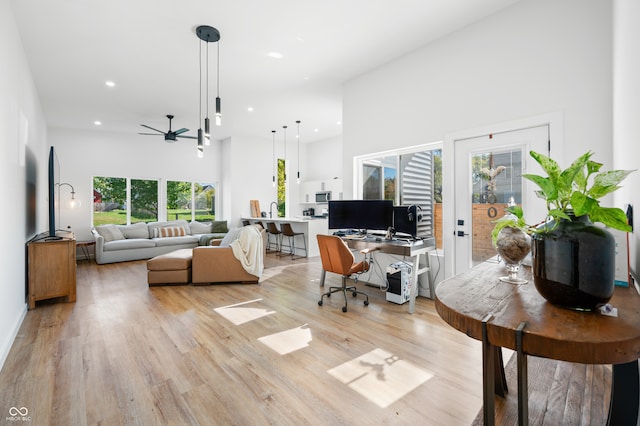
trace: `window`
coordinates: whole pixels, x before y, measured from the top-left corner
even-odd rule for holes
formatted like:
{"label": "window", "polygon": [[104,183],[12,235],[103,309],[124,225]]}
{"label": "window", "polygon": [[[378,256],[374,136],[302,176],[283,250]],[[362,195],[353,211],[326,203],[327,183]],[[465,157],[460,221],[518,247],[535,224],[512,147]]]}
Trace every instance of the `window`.
{"label": "window", "polygon": [[173,220],[182,219],[190,221],[192,217],[192,196],[192,186],[191,182],[179,181],[167,181],[167,189],[166,216],[167,220]]}
{"label": "window", "polygon": [[278,159],[277,162],[278,166],[277,191],[278,217],[285,217],[286,201],[286,185],[287,181],[285,168],[286,164],[284,159]]}
{"label": "window", "polygon": [[442,174],[441,143],[426,145],[406,150],[367,155],[357,159],[362,168],[358,171],[362,174],[360,181],[361,194],[357,194],[363,199],[382,199],[393,200],[395,205],[417,205],[421,207],[424,219],[418,224],[418,234],[422,236],[437,236],[439,224],[435,222],[441,217],[437,212],[442,200]]}
{"label": "window", "polygon": [[208,221],[215,220],[215,185],[206,183],[194,183],[194,198],[195,202],[194,219],[198,221]]}
{"label": "window", "polygon": [[145,180],[131,179],[130,184],[130,198],[131,202],[130,223],[145,222],[152,222],[158,220],[158,180]]}
{"label": "window", "polygon": [[105,224],[127,224],[127,211],[126,207],[127,191],[127,180],[124,178],[102,177],[94,177],[93,182],[93,226],[97,226]]}
{"label": "window", "polygon": [[[180,219],[189,221],[193,220],[206,221],[215,220],[216,190],[216,185],[212,183],[200,183],[185,181],[174,181],[152,180],[106,177],[93,177],[94,205],[93,226],[98,226],[104,224],[128,224],[140,222],[152,222],[162,220],[173,220]],[[166,185],[166,197],[164,190],[163,185]]]}

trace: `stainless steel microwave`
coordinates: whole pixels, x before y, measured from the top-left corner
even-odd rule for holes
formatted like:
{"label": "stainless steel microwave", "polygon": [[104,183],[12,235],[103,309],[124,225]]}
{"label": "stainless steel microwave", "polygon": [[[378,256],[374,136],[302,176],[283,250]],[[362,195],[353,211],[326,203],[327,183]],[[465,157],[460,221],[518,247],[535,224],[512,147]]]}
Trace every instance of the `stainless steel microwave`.
{"label": "stainless steel microwave", "polygon": [[316,192],[315,197],[315,202],[318,203],[329,203],[327,202],[331,200],[331,191],[323,191],[319,192]]}

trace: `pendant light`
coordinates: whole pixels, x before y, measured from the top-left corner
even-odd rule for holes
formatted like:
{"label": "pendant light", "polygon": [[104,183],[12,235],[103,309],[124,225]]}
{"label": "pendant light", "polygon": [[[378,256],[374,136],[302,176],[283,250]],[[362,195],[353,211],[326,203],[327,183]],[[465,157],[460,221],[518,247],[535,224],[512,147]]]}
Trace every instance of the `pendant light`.
{"label": "pendant light", "polygon": [[272,145],[272,163],[273,171],[272,182],[274,188],[276,185],[276,170],[275,149],[275,136],[276,130],[272,130],[272,136],[273,140]]}
{"label": "pendant light", "polygon": [[219,67],[220,63],[220,42],[217,45],[217,76],[216,74],[217,82],[217,95],[215,101],[216,106],[215,121],[217,126],[221,126],[222,122],[221,108],[220,89],[220,83],[219,85],[220,77],[220,71]]}
{"label": "pendant light", "polygon": [[[201,25],[196,28],[196,34],[201,41],[200,44],[200,76],[202,73],[202,42],[206,42],[206,91],[205,95],[206,109],[206,116],[204,120],[204,133],[201,126],[198,131],[198,156],[202,158],[203,146],[210,144],[210,126],[208,102],[209,96],[209,58],[208,49],[209,43],[220,41],[220,33],[216,28],[205,25]],[[201,108],[202,110],[202,77],[200,77],[200,109],[199,122],[202,117]],[[218,46],[218,61],[217,68],[219,72],[219,43]],[[216,112],[218,109],[218,102],[219,98],[216,98]],[[218,80],[218,93],[219,91],[219,78]]]}
{"label": "pendant light", "polygon": [[297,120],[296,122],[297,126],[297,136],[296,134],[297,142],[297,183],[300,184],[300,124],[301,120]]}
{"label": "pendant light", "polygon": [[286,186],[287,181],[286,166],[286,153],[287,147],[286,136],[286,132],[287,126],[285,125],[283,126],[284,138],[284,152],[283,165],[284,171],[283,169],[284,175],[284,183]]}

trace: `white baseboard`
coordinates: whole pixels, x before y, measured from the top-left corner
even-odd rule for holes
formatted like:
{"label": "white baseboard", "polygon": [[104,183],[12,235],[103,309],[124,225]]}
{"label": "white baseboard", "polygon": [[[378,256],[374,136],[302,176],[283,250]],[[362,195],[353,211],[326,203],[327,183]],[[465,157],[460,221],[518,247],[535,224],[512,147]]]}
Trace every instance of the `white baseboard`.
{"label": "white baseboard", "polygon": [[1,371],[17,335],[27,313],[27,304],[25,303],[22,310],[19,314],[11,329],[11,332],[3,342],[0,348],[0,369]]}

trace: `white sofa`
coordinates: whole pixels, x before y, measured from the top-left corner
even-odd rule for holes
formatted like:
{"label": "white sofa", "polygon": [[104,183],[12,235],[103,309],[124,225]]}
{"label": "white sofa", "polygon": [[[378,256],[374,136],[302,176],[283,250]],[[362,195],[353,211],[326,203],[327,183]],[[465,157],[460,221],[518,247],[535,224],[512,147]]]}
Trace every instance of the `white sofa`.
{"label": "white sofa", "polygon": [[188,222],[184,220],[174,220],[163,222],[139,223],[129,225],[101,225],[92,229],[95,241],[95,259],[98,264],[103,264],[134,260],[147,259],[179,249],[192,248],[202,245],[208,245],[212,239],[224,237],[228,231],[226,221],[216,221],[208,223],[194,222]]}

